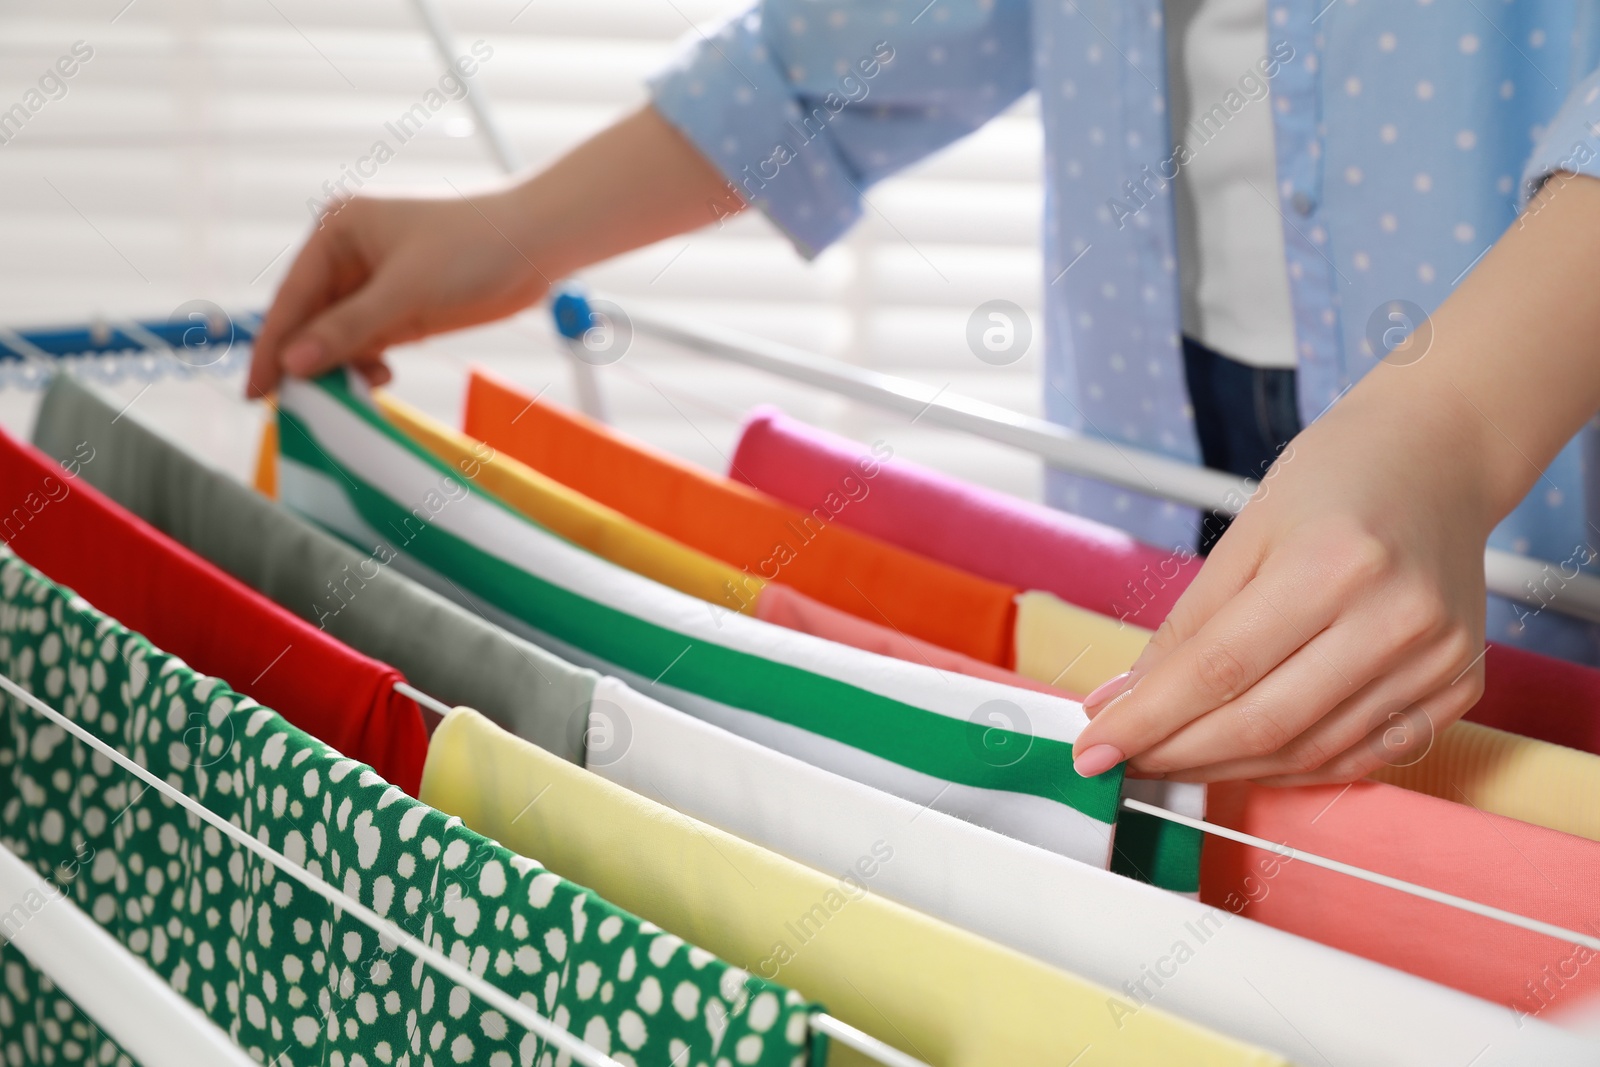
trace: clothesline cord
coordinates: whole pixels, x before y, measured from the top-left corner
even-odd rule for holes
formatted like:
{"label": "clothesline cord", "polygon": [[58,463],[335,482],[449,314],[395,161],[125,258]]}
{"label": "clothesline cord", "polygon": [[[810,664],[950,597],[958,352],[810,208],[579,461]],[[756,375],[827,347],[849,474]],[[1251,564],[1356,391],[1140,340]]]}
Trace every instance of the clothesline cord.
{"label": "clothesline cord", "polygon": [[349,913],[387,940],[393,942],[440,973],[586,1067],[621,1067],[619,1062],[582,1041],[501,990],[488,983],[349,896],[316,877],[151,772],[42,701],[4,674],[0,674],[0,686],[30,707],[173,802],[184,808],[340,909]]}
{"label": "clothesline cord", "polygon": [[1224,838],[1272,852],[1287,859],[1293,859],[1372,883],[1591,949],[1600,950],[1599,938],[1472,900],[1450,894],[1301,850],[1223,826],[1187,816],[1131,798],[1122,800],[1123,808],[1140,812]]}
{"label": "clothesline cord", "polygon": [[394,691],[413,700],[419,704],[442,716],[446,716],[453,710],[451,706],[427,694],[403,681],[397,681],[394,685]]}

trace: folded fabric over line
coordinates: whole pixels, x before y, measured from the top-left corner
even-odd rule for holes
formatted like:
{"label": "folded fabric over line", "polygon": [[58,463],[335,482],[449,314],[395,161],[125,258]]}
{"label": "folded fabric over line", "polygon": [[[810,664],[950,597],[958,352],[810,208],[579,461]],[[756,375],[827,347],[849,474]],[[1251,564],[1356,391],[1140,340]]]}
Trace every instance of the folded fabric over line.
{"label": "folded fabric over line", "polygon": [[[1017,587],[1051,592],[1068,602],[1149,630],[1157,628],[1200,567],[1187,545],[1167,551],[1142,544],[1114,528],[967,483],[896,457],[886,459],[864,445],[818,430],[770,407],[751,412],[730,464],[730,476],[784,501],[811,500],[819,487],[835,485],[843,475],[857,476],[871,491],[839,514],[838,521],[888,542]],[[1600,670],[1490,641],[1485,664],[1485,694],[1466,717],[1469,721],[1585,752],[1600,754]]]}
{"label": "folded fabric over line", "polygon": [[[64,373],[55,377],[40,406],[33,433],[38,446],[58,459],[69,460],[80,443],[94,449],[94,462],[76,466],[79,477],[174,540],[351,648],[399,670],[418,688],[445,703],[472,706],[510,730],[573,762],[582,759],[582,736],[597,674],[569,663],[483,619],[469,603],[463,607],[393,570],[378,542],[353,548],[205,463],[143,422],[137,409],[123,411],[98,390]],[[298,719],[298,706],[279,700]]]}
{"label": "folded fabric over line", "polygon": [[625,570],[560,540],[462,480],[462,476],[411,441],[354,393],[348,379],[331,376],[314,383],[289,382],[282,391],[280,481],[285,502],[357,543],[387,543],[398,566],[445,592],[469,595],[490,617],[572,661],[618,675],[706,719],[821,766],[1103,867],[1107,860],[1121,777],[1120,768],[1094,779],[1079,778],[1071,767],[1071,741],[1086,721],[1077,704],[865,653],[720,610]]}
{"label": "folded fabric over line", "polygon": [[798,507],[819,499],[847,477],[860,481],[867,489],[837,521],[888,542],[1013,587],[1051,592],[1069,603],[1112,617],[1134,620],[1151,630],[1158,626],[1201,566],[1191,546],[1164,549],[1145,544],[1114,528],[978,486],[820,430],[766,406],[753,410],[746,419],[729,466],[729,477]]}
{"label": "folded fabric over line", "polygon": [[[631,791],[814,868],[1107,987],[1106,1009],[1119,1018],[1148,1004],[1303,1063],[1413,1064],[1438,1062],[1458,1067],[1487,1045],[1497,1046],[1519,1030],[1500,1010],[1445,988],[1236,916],[1244,897],[1215,909],[1111,875],[860,785],[758,746],[637,693],[615,679],[601,679],[592,716],[590,770]],[[1534,1052],[1512,1046],[1499,1053],[1504,1063]],[[1272,1010],[1263,1010],[1262,993],[1270,996]]]}
{"label": "folded fabric over line", "polygon": [[854,478],[843,480],[814,499],[794,507],[626,438],[582,416],[547,404],[476,368],[469,381],[463,432],[644,525],[760,578],[782,582],[835,608],[995,665],[1009,666],[1014,589],[860,534],[839,521],[859,497],[862,485]]}
{"label": "folded fabric over line", "polygon": [[545,529],[616,564],[679,591],[732,610],[754,615],[765,581],[678,542],[596,502],[512,458],[443,425],[386,392],[378,391],[372,397],[384,416],[437,457],[453,465],[465,459],[470,464],[470,479]]}
{"label": "folded fabric over line", "polygon": [[1457,722],[1439,734],[1424,756],[1406,766],[1381,766],[1369,778],[1489,812],[1600,842],[1600,756],[1500,731],[1471,722]]}
{"label": "folded fabric over line", "polygon": [[[202,676],[9,556],[0,562],[0,642],[6,674],[197,801],[598,1048],[640,1063],[710,1062],[721,1054],[764,1067],[791,1067],[799,1057],[818,1067],[822,1043],[811,1039],[807,1022],[816,1005],[683,942],[422,804],[214,678]],[[86,756],[81,745],[20,701],[4,700],[0,766],[14,801],[0,808],[0,837],[38,870],[51,873],[74,900],[260,1061],[284,1064],[446,1061],[488,1067],[538,1060],[542,1042],[367,927],[177,807],[152,796],[119,767]],[[226,744],[196,746],[185,729],[192,708]],[[61,820],[82,811],[66,833]]]}
{"label": "folded fabric over line", "polygon": [[[437,730],[422,788],[427,800],[515,849],[541,857],[556,871],[595,888],[659,926],[824,1002],[837,1017],[939,1067],[1013,1067],[1018,1064],[1132,1065],[1280,1064],[1284,1061],[1151,1008],[1120,1015],[1109,1007],[1120,998],[1101,987],[858,888],[898,862],[893,836],[866,843],[854,881],[817,871],[730,835],[557,759],[499,730],[471,711],[457,710]],[[871,1062],[835,1044],[828,1061],[836,1067]]]}
{"label": "folded fabric over line", "polygon": [[[108,500],[81,477],[97,464],[112,462],[116,453],[81,439],[60,466],[0,432],[0,499],[15,502],[11,512],[0,517],[0,532],[22,558],[106,612],[135,627],[196,668],[226,679],[240,691],[285,706],[298,725],[344,753],[369,764],[387,779],[414,794],[420,779],[428,739],[417,704],[393,690],[401,673],[351,649],[269,601]],[[203,734],[207,726],[198,720],[190,725]]]}
{"label": "folded fabric over line", "polygon": [[[1374,781],[1360,781],[1349,785],[1274,789],[1243,783],[1213,784],[1209,800],[1211,821],[1275,842],[1575,930],[1600,934],[1600,844]],[[1595,953],[1557,939],[1223,839],[1207,841],[1202,870],[1202,900],[1217,905],[1231,897],[1245,901],[1243,915],[1493,1001],[1521,1024],[1556,1004],[1568,1005],[1600,989],[1600,970],[1581,968]]]}

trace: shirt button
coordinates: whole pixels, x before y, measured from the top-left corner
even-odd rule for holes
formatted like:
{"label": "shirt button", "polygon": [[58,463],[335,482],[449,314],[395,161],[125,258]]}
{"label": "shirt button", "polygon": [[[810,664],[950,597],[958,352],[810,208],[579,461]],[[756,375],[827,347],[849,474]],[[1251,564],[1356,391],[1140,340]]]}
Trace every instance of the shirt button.
{"label": "shirt button", "polygon": [[1305,191],[1295,191],[1290,198],[1291,208],[1300,216],[1310,216],[1315,206],[1313,199]]}

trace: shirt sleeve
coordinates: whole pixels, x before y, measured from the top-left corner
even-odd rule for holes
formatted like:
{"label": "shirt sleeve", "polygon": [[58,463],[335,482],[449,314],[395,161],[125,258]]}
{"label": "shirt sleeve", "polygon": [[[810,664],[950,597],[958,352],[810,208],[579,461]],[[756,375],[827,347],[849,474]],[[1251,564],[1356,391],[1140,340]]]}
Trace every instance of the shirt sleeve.
{"label": "shirt sleeve", "polygon": [[1552,175],[1562,171],[1593,177],[1600,177],[1600,69],[1582,81],[1568,97],[1563,106],[1538,140],[1536,148],[1523,173],[1520,207],[1524,207]]}
{"label": "shirt sleeve", "polygon": [[742,199],[764,211],[809,259],[835,240],[859,217],[865,187],[973,131],[1027,91],[1032,81],[1026,0],[763,0],[707,37],[695,34],[674,61],[650,81],[654,108],[716,165]]}

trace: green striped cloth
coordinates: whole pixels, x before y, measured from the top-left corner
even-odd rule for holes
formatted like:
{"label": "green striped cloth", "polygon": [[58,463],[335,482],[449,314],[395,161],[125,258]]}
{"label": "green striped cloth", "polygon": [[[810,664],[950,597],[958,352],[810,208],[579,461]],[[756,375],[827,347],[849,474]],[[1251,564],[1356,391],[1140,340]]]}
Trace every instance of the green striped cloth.
{"label": "green striped cloth", "polygon": [[[347,377],[334,374],[313,383],[289,382],[280,394],[280,487],[282,501],[357,545],[513,631],[579,664],[619,677],[645,693],[732,731],[826,769],[1104,869],[1108,865],[1122,769],[1086,780],[1072,770],[1070,745],[1087,721],[1077,703],[856,650],[725,611],[598,558],[537,526],[435,459],[385,420]],[[620,721],[612,744],[627,744],[627,722]]]}

